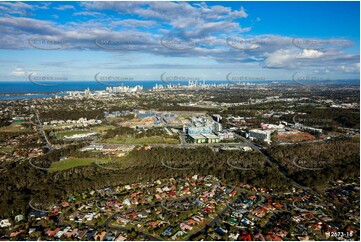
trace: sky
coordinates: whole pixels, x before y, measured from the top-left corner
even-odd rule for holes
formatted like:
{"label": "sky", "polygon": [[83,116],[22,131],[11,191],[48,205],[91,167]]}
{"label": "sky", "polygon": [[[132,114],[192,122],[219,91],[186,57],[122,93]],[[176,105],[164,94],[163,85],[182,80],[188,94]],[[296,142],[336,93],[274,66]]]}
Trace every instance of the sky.
{"label": "sky", "polygon": [[317,79],[359,79],[360,59],[360,2],[167,2],[103,2],[0,2],[0,81],[26,81],[30,78],[92,81],[96,78],[103,80],[159,80],[164,77],[168,78],[211,80],[226,80],[231,74],[234,79],[245,80],[291,80],[295,74]]}

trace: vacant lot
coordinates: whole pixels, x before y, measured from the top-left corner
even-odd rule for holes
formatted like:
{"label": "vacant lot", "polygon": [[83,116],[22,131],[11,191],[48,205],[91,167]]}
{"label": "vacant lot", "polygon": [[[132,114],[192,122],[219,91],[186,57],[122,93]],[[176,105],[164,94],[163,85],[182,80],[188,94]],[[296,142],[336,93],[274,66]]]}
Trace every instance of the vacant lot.
{"label": "vacant lot", "polygon": [[65,137],[66,136],[71,136],[77,134],[85,134],[90,132],[92,131],[86,130],[71,130],[67,131],[63,131],[57,132],[55,134],[56,138],[60,139]]}
{"label": "vacant lot", "polygon": [[92,127],[92,130],[94,130],[94,132],[102,133],[109,129],[113,129],[117,127],[116,126],[110,125],[100,125],[102,126],[98,126]]}

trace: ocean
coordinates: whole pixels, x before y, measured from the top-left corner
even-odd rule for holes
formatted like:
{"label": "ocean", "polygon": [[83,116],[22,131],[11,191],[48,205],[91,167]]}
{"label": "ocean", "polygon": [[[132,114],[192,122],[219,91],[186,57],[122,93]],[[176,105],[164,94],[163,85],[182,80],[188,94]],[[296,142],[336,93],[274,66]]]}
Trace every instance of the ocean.
{"label": "ocean", "polygon": [[[88,88],[91,90],[104,90],[107,86],[94,81],[69,81],[59,82],[61,81],[55,82],[42,83],[39,85],[38,84],[30,82],[0,82],[0,94],[33,93],[37,93],[41,92],[42,93],[48,92],[56,93],[70,91],[82,91]],[[144,88],[149,88],[153,87],[156,83],[161,84],[163,83],[160,81],[125,81],[121,83],[126,86],[130,86],[143,85]],[[106,82],[111,85],[116,85],[118,82]],[[44,84],[48,86],[41,85],[41,84]],[[121,86],[121,84],[118,85]]]}
{"label": "ocean", "polygon": [[[41,84],[50,84],[46,86],[37,84],[29,81],[27,82],[13,82],[5,81],[0,83],[0,100],[4,101],[9,100],[15,100],[35,98],[42,98],[66,95],[66,91],[83,91],[88,88],[92,91],[101,90],[106,90],[107,85],[102,84],[95,81],[67,81],[59,82],[45,83]],[[137,85],[142,85],[146,90],[157,85],[165,85],[165,83],[161,81],[123,81],[122,83],[116,82],[107,82],[110,87],[119,86],[123,85],[133,87]],[[206,84],[227,84],[227,81],[205,81]],[[186,81],[178,81],[173,84],[178,84],[185,85],[189,83]]]}
{"label": "ocean", "polygon": [[[44,98],[58,96],[65,96],[67,91],[83,91],[88,88],[92,91],[102,90],[106,89],[107,85],[99,83],[95,81],[64,81],[52,82],[51,85],[43,86],[45,85],[39,85],[36,83],[28,81],[24,82],[16,81],[11,82],[9,81],[0,81],[0,101],[15,100],[27,99],[36,98]],[[165,85],[165,83],[159,80],[157,81],[135,81],[111,82],[107,82],[108,86],[121,86],[121,85],[133,87],[137,85],[142,85],[145,89],[149,89],[155,86],[156,84],[161,85]],[[359,80],[350,80],[348,81],[344,80],[342,81],[336,81],[336,83],[342,83],[355,84],[359,85]],[[206,84],[225,84],[230,83],[224,80],[220,81],[205,81]],[[269,81],[247,81],[248,83],[259,84],[269,84],[273,82]],[[177,84],[186,85],[189,83],[186,81],[172,81],[171,84]],[[281,81],[276,81],[279,83],[292,83],[292,81],[283,80]],[[41,83],[44,84],[50,84],[48,83]]]}

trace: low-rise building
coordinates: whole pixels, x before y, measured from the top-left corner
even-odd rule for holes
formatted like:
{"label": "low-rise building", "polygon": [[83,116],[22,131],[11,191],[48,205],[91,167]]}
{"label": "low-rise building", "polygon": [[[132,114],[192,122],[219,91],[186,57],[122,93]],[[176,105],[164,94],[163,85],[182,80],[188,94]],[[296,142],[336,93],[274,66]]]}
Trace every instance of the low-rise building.
{"label": "low-rise building", "polygon": [[234,133],[234,132],[226,130],[224,130],[220,132],[217,132],[218,137],[219,135],[220,140],[231,140],[235,138]]}
{"label": "low-rise building", "polygon": [[10,221],[8,220],[10,219],[5,219],[0,221],[0,226],[1,228],[10,227],[11,225]]}
{"label": "low-rise building", "polygon": [[248,146],[245,146],[241,148],[242,150],[243,151],[247,151],[245,152],[249,151],[252,151],[252,148]]}
{"label": "low-rise building", "polygon": [[206,137],[200,134],[190,134],[189,136],[192,142],[195,143],[206,143]]}
{"label": "low-rise building", "polygon": [[201,134],[207,139],[205,140],[209,143],[216,143],[220,142],[220,137],[214,134]]}

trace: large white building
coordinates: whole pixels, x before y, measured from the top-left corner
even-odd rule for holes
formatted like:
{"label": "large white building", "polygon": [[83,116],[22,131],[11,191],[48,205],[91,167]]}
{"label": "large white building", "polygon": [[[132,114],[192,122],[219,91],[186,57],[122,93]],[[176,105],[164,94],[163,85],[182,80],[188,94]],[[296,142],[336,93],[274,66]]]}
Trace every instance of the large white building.
{"label": "large white building", "polygon": [[271,143],[271,131],[267,130],[265,130],[253,129],[249,131],[249,138],[252,139],[257,139],[265,142],[269,144]]}
{"label": "large white building", "polygon": [[216,122],[210,117],[206,116],[202,116],[200,117],[192,117],[190,123],[183,126],[183,132],[189,134],[209,134],[213,132],[219,132],[223,129],[221,124],[217,122]]}

